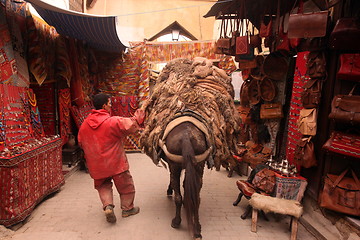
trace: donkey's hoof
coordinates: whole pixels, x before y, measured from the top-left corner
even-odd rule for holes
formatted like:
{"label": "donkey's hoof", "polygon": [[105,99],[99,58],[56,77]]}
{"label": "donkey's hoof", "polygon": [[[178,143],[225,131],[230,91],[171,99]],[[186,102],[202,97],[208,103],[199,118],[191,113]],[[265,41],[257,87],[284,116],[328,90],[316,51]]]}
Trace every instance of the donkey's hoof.
{"label": "donkey's hoof", "polygon": [[198,235],[194,235],[194,240],[202,240],[202,235],[200,234],[196,234]]}
{"label": "donkey's hoof", "polygon": [[172,221],[171,226],[174,228],[179,228],[181,221],[181,219],[176,219],[175,217]]}

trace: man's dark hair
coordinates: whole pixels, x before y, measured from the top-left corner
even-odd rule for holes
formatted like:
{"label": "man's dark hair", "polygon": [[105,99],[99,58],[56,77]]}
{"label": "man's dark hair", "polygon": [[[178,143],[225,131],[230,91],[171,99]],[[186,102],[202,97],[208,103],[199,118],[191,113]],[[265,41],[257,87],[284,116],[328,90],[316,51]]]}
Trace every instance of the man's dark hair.
{"label": "man's dark hair", "polygon": [[108,99],[111,97],[109,95],[102,93],[98,93],[100,94],[96,94],[93,98],[93,103],[96,110],[102,109],[103,105],[108,103]]}

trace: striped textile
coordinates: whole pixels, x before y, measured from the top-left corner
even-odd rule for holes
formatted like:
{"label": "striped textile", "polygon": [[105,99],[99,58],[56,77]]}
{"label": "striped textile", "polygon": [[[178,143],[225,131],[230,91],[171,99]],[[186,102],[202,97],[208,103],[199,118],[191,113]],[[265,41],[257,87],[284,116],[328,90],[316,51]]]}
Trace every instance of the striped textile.
{"label": "striped textile", "polygon": [[56,28],[56,30],[59,34],[85,41],[91,46],[100,50],[114,52],[122,52],[126,47],[119,39],[116,29],[116,16],[101,16],[85,14],[73,11],[61,9],[38,0],[27,0],[28,3],[29,1],[41,17],[50,25]]}

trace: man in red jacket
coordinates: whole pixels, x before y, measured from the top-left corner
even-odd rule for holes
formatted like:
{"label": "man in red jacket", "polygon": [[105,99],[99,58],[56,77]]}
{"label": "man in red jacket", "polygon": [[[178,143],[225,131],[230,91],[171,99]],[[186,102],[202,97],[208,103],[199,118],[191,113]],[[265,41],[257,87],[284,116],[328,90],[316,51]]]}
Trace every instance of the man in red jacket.
{"label": "man in red jacket", "polygon": [[114,213],[113,192],[112,186],[114,182],[116,188],[120,196],[122,213],[122,217],[127,217],[139,213],[139,207],[134,207],[135,189],[133,180],[129,170],[129,164],[123,147],[125,138],[129,134],[134,133],[139,129],[145,118],[145,114],[143,110],[139,109],[135,112],[134,117],[129,118],[116,116],[110,116],[111,106],[111,99],[109,95],[100,93],[94,96],[93,103],[95,108],[84,121],[81,126],[78,135],[79,144],[84,151],[87,165],[90,175],[94,180],[94,187],[98,191],[106,217],[107,221],[112,223],[116,222],[116,217]]}

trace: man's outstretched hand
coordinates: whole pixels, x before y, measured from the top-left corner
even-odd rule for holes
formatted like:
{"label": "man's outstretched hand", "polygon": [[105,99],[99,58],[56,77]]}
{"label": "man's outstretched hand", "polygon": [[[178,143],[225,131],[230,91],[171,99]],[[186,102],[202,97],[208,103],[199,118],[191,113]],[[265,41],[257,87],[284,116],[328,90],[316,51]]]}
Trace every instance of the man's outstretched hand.
{"label": "man's outstretched hand", "polygon": [[145,112],[144,110],[140,108],[141,109],[137,109],[134,114],[134,117],[139,125],[142,125],[144,123],[145,117]]}

